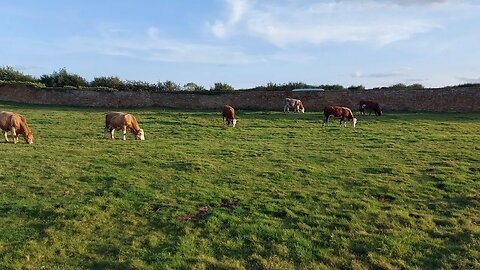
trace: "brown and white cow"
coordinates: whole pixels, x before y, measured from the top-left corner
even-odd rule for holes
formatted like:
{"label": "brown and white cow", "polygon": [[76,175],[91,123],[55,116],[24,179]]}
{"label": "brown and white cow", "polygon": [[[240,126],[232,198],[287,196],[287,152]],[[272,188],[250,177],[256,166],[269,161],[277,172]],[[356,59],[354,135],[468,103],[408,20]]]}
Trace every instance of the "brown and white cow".
{"label": "brown and white cow", "polygon": [[105,137],[107,137],[107,134],[110,133],[110,139],[114,139],[114,134],[115,130],[123,130],[123,140],[126,140],[127,131],[131,131],[135,135],[135,139],[145,140],[144,133],[143,129],[141,129],[135,117],[129,113],[119,112],[108,112],[105,116],[105,130],[104,128]]}
{"label": "brown and white cow", "polygon": [[224,105],[222,109],[223,122],[227,124],[230,127],[235,127],[236,125],[237,120],[235,118],[235,112],[234,108],[228,105]]}
{"label": "brown and white cow", "polygon": [[11,131],[13,143],[15,144],[18,143],[18,134],[22,134],[27,144],[33,144],[33,135],[27,123],[25,118],[21,115],[16,113],[2,111],[0,114],[0,127],[2,130],[3,135],[5,139],[5,142],[8,142],[7,131]]}
{"label": "brown and white cow", "polygon": [[352,111],[348,108],[346,107],[332,106],[328,106],[324,108],[323,126],[327,126],[328,124],[329,118],[332,116],[339,118],[340,118],[340,127],[343,121],[345,128],[347,119],[352,125],[354,127],[356,126],[357,120],[353,115]]}
{"label": "brown and white cow", "polygon": [[359,104],[359,110],[361,115],[363,115],[365,114],[365,110],[369,110],[369,114],[371,115],[372,111],[376,114],[374,115],[381,116],[382,114],[382,112],[378,103],[373,101],[360,101]]}
{"label": "brown and white cow", "polygon": [[289,111],[292,107],[294,112],[299,112],[304,113],[305,111],[305,109],[301,100],[297,99],[289,98],[285,98],[284,103],[284,112],[289,112]]}

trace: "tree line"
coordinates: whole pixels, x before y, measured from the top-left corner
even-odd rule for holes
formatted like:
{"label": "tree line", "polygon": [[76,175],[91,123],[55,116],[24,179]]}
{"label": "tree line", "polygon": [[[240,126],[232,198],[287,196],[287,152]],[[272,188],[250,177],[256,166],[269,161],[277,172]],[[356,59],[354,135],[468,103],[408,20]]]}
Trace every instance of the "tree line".
{"label": "tree line", "polygon": [[[157,92],[164,91],[231,91],[236,90],[229,83],[218,82],[208,89],[193,82],[181,85],[169,80],[155,83],[133,80],[123,80],[116,76],[105,76],[95,77],[92,81],[88,81],[84,78],[76,74],[68,72],[66,68],[62,68],[50,74],[45,74],[37,78],[31,75],[24,74],[10,66],[0,67],[0,85],[7,83],[19,83],[29,85],[40,88],[52,88],[71,89],[101,91],[145,91]],[[246,89],[236,89],[239,90],[255,90],[278,91],[286,91],[296,89],[306,89],[310,88],[328,90],[345,90],[358,91],[365,90],[364,85],[352,86],[346,88],[339,84],[331,85],[313,85],[300,82],[291,82],[283,84],[269,83],[264,86],[259,86]],[[425,87],[418,83],[410,85],[400,83],[387,87],[373,88],[376,89],[422,89]],[[468,84],[456,85],[456,87],[478,87],[480,84],[473,84]]]}

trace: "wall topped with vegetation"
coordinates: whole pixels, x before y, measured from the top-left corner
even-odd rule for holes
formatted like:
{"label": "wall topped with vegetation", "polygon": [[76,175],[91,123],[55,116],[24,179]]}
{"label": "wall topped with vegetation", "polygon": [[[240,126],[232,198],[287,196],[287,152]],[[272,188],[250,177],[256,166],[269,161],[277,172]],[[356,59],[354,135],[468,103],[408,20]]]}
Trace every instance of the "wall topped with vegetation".
{"label": "wall topped with vegetation", "polygon": [[124,91],[94,91],[76,90],[65,88],[40,88],[27,84],[0,84],[0,100],[31,104],[42,104],[95,107],[161,107],[199,109],[219,109],[225,104],[229,104],[239,109],[266,110],[283,110],[283,100],[287,97],[302,99],[307,111],[321,111],[326,105],[342,105],[357,110],[359,100],[371,100],[379,102],[385,111],[419,111],[442,112],[480,112],[480,87],[455,87],[432,89],[388,89],[356,90],[352,89],[296,92],[292,91],[247,90],[241,91],[199,91],[195,92],[179,91],[174,92]]}

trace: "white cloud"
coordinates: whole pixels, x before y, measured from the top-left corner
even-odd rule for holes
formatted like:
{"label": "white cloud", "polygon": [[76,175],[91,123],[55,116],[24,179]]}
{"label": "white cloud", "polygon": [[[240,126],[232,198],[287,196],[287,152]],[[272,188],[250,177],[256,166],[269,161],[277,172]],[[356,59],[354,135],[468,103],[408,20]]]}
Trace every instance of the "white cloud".
{"label": "white cloud", "polygon": [[[408,39],[417,34],[427,32],[437,27],[438,24],[428,19],[404,11],[401,6],[373,0],[359,1],[338,1],[333,0],[316,3],[312,1],[294,1],[282,0],[278,1],[242,0],[225,0],[229,7],[229,16],[224,20],[218,20],[211,24],[211,32],[218,37],[223,37],[231,35],[245,35],[263,39],[272,44],[281,47],[291,44],[312,44],[316,45],[331,42],[368,42],[381,45],[385,45],[396,41]],[[438,0],[429,2],[446,2]]]}
{"label": "white cloud", "polygon": [[257,61],[254,57],[249,56],[234,48],[200,43],[177,41],[161,35],[160,29],[153,27],[149,27],[139,35],[115,28],[113,32],[102,28],[98,36],[84,37],[72,37],[62,44],[59,44],[60,48],[67,52],[93,52],[104,55],[121,56],[153,61],[157,61],[187,63],[230,64],[245,64]]}
{"label": "white cloud", "polygon": [[243,16],[244,16],[248,9],[250,4],[250,0],[226,0],[228,8],[229,16],[226,21],[216,20],[211,26],[211,30],[214,35],[218,37],[224,37],[229,31],[229,29],[234,28],[235,24],[242,20]]}

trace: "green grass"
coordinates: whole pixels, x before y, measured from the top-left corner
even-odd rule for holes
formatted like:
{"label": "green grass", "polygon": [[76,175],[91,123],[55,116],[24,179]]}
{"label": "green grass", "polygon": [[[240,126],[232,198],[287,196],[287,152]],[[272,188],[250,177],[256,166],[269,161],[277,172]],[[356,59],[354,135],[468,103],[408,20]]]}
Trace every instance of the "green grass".
{"label": "green grass", "polygon": [[[219,112],[162,109],[158,108],[131,109],[146,132],[146,141],[103,139],[104,109],[22,105],[2,102],[0,110],[16,111],[26,116],[34,135],[34,144],[1,144],[0,191],[0,269],[167,269],[171,268],[222,269],[377,269],[461,269],[480,269],[480,114],[414,113],[388,113],[381,117],[367,116],[359,117],[357,128],[338,128],[338,119],[326,128],[321,127],[321,113],[287,114],[280,112],[238,111],[238,128],[224,128]],[[210,210],[198,221],[185,221],[185,216],[197,214],[197,208],[209,204]],[[235,208],[221,207],[221,200],[239,203]]]}

